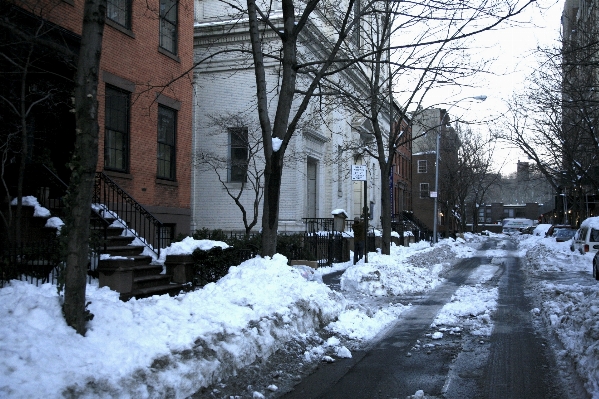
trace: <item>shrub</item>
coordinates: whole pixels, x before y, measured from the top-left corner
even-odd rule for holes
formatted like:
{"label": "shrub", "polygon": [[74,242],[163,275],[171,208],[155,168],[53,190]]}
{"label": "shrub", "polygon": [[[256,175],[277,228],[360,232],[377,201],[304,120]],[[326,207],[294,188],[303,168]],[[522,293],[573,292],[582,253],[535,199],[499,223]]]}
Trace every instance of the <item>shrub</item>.
{"label": "shrub", "polygon": [[[227,274],[230,267],[238,264],[259,254],[261,249],[261,237],[260,233],[247,236],[243,234],[232,234],[228,235],[219,229],[210,231],[206,227],[195,231],[193,235],[193,239],[207,239],[226,242],[230,247],[226,249],[215,247],[207,251],[196,249],[192,254],[194,261],[194,286],[203,286],[211,282],[215,282]],[[316,260],[316,256],[304,242],[304,233],[280,234],[277,239],[277,252],[285,256],[290,260],[297,259]]]}

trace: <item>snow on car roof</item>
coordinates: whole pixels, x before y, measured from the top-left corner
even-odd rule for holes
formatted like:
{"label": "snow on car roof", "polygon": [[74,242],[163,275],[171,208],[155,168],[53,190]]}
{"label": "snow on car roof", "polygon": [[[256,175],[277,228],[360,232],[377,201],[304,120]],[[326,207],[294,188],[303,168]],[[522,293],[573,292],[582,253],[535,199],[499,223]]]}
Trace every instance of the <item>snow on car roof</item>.
{"label": "snow on car roof", "polygon": [[590,227],[595,229],[599,229],[599,217],[591,217],[584,220],[581,225],[581,229],[583,227]]}

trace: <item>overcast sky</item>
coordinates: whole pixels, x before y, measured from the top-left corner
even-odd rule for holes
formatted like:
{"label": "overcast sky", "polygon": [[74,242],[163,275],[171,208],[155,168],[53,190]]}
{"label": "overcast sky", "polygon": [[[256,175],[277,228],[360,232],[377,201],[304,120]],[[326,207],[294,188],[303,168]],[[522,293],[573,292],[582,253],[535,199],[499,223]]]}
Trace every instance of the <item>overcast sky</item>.
{"label": "overcast sky", "polygon": [[[438,98],[446,98],[446,102],[450,107],[455,101],[471,96],[486,95],[487,99],[484,103],[468,102],[462,102],[451,111],[456,116],[460,113],[464,113],[464,117],[470,119],[480,119],[477,115],[496,115],[506,109],[505,100],[511,97],[512,93],[522,87],[527,77],[536,64],[532,52],[538,45],[545,46],[555,45],[559,40],[561,25],[561,15],[563,10],[564,0],[539,0],[537,5],[530,8],[517,19],[521,26],[508,26],[483,34],[476,38],[476,46],[487,50],[481,50],[481,54],[488,54],[489,59],[495,59],[492,66],[492,71],[495,75],[482,75],[472,82],[473,88],[447,89],[438,91]],[[525,157],[517,150],[505,148],[497,152],[498,159],[508,159],[507,163],[502,170],[503,174],[515,171],[517,160],[526,161]]]}

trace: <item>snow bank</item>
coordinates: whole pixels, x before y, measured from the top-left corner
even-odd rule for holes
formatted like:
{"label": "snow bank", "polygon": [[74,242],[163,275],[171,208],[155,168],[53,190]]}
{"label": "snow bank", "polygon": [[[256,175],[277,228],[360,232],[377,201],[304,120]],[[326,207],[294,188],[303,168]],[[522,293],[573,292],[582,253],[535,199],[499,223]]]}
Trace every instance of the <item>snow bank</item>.
{"label": "snow bank", "polygon": [[275,351],[282,342],[335,320],[344,308],[344,299],[323,284],[305,279],[294,269],[286,265],[287,259],[277,254],[273,259],[255,258],[232,268],[226,277],[199,290],[175,297],[161,296],[121,302],[117,293],[106,288],[88,287],[89,310],[95,315],[84,338],[65,325],[55,285],[44,285],[39,288],[27,283],[14,281],[0,291],[0,375],[0,396],[18,398],[75,396],[80,397],[123,397],[142,398],[185,397],[249,364],[259,357],[265,358]]}

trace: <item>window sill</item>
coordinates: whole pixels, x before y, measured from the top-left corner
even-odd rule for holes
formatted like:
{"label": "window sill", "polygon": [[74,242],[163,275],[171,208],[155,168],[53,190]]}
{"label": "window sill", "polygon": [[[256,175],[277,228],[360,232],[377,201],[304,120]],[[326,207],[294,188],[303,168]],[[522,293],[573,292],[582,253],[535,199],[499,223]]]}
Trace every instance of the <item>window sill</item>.
{"label": "window sill", "polygon": [[168,180],[160,178],[156,178],[155,182],[157,183],[155,184],[166,185],[176,187],[178,187],[178,182],[176,181]]}
{"label": "window sill", "polygon": [[[241,189],[242,183],[243,182],[226,182],[224,183],[225,187],[223,187],[223,190],[226,186],[226,188]],[[245,185],[247,186],[248,183],[246,181]]]}
{"label": "window sill", "polygon": [[121,25],[107,18],[106,17],[105,24],[109,26],[130,37],[134,39],[135,39],[135,35],[132,30],[128,29]]}
{"label": "window sill", "polygon": [[166,50],[159,46],[158,48],[158,52],[174,60],[175,61],[180,63],[181,62],[179,57],[177,55],[170,52]]}
{"label": "window sill", "polygon": [[133,178],[131,174],[125,172],[121,172],[117,171],[109,170],[104,169],[104,172],[107,176],[112,177],[124,179],[132,180]]}

